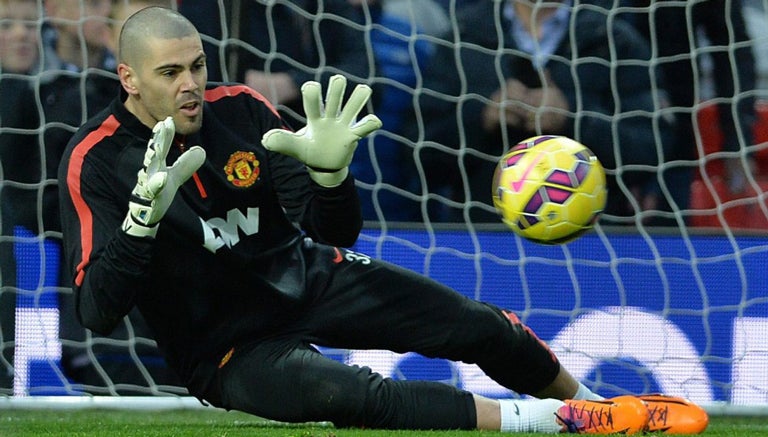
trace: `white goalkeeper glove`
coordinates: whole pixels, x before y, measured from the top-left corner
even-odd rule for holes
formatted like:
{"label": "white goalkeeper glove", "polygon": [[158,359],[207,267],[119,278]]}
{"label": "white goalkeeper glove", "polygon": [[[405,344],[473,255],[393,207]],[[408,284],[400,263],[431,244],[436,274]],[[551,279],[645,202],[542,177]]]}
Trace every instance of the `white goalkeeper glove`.
{"label": "white goalkeeper glove", "polygon": [[262,139],[262,143],[266,149],[291,156],[306,164],[310,177],[320,185],[327,187],[339,186],[346,178],[358,140],[368,135],[382,126],[380,119],[371,113],[359,121],[355,119],[369,99],[372,91],[367,85],[357,85],[345,106],[341,108],[342,101],[346,85],[346,78],[341,75],[333,75],[329,81],[324,111],[321,96],[321,85],[311,80],[303,84],[301,90],[307,125],[294,133],[283,129],[273,129],[265,133]]}
{"label": "white goalkeeper glove", "polygon": [[197,171],[204,162],[206,155],[204,150],[198,146],[192,147],[180,155],[171,167],[166,167],[166,160],[175,132],[175,126],[172,118],[168,117],[153,127],[153,135],[148,144],[144,159],[143,166],[138,173],[137,183],[132,192],[129,204],[129,211],[122,225],[122,230],[130,235],[141,237],[155,237],[158,228],[157,224],[166,213],[179,187]]}

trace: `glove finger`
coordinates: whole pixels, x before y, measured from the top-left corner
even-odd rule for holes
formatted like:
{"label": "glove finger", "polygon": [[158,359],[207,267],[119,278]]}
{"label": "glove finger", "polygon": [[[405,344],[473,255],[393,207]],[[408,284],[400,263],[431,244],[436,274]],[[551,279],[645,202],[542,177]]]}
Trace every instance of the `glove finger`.
{"label": "glove finger", "polygon": [[137,183],[134,190],[134,194],[138,195],[138,196],[146,199],[148,195],[145,191],[145,187],[147,186],[148,176],[146,172],[145,168],[142,167],[137,173]]}
{"label": "glove finger", "polygon": [[191,177],[193,173],[197,171],[203,164],[206,158],[206,151],[199,146],[193,146],[178,157],[177,159],[168,171],[177,187],[182,184]]}
{"label": "glove finger", "polygon": [[341,121],[346,125],[350,125],[366,104],[372,93],[372,89],[368,86],[363,84],[359,84],[354,89],[340,116]]}
{"label": "glove finger", "polygon": [[337,74],[331,77],[329,81],[326,97],[325,110],[325,114],[326,118],[336,118],[339,114],[340,109],[346,86],[346,78],[342,75]]}
{"label": "glove finger", "polygon": [[159,171],[162,171],[165,167],[165,161],[170,149],[170,145],[173,139],[175,132],[175,126],[172,118],[170,116],[165,119],[157,123],[153,128],[153,135],[149,142],[144,164],[150,177]]}
{"label": "glove finger", "polygon": [[168,172],[159,172],[149,178],[146,183],[144,187],[144,193],[147,199],[154,199],[158,194],[165,187],[168,177]]}
{"label": "glove finger", "polygon": [[320,119],[322,111],[321,88],[320,84],[314,81],[304,82],[301,88],[301,91],[303,99],[303,105],[306,116],[308,120]]}
{"label": "glove finger", "polygon": [[145,152],[144,159],[142,164],[144,168],[149,168],[152,166],[154,158],[156,154],[154,143],[151,139],[148,144]]}
{"label": "glove finger", "polygon": [[272,129],[265,133],[262,138],[262,143],[267,150],[277,152],[303,160],[304,157],[300,156],[300,145],[301,141],[297,141],[297,138],[300,138],[305,130],[304,128],[298,132],[294,133],[288,130],[277,128],[279,129]]}
{"label": "glove finger", "polygon": [[175,125],[171,116],[157,123],[153,129],[153,140],[156,153],[163,161],[167,157],[175,132]]}
{"label": "glove finger", "polygon": [[350,128],[351,132],[361,138],[365,137],[376,130],[382,127],[383,124],[379,118],[373,114],[368,114],[362,119],[356,123]]}

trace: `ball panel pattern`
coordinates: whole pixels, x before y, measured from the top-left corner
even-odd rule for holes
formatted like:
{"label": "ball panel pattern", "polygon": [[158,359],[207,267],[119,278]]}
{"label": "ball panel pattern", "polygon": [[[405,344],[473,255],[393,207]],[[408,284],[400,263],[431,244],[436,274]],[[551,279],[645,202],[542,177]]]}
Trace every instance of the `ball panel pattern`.
{"label": "ball panel pattern", "polygon": [[523,237],[544,244],[560,244],[574,239],[593,227],[604,208],[607,195],[604,169],[592,151],[582,144],[564,136],[545,135],[527,139],[515,145],[501,158],[494,174],[492,188],[494,204],[502,219],[514,232]]}

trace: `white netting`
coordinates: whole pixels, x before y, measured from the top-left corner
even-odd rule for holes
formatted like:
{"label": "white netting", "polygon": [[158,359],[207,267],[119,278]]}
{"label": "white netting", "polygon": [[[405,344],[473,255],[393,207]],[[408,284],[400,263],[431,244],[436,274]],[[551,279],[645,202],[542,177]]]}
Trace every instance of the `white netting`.
{"label": "white netting", "polygon": [[[768,262],[768,211],[765,200],[768,187],[768,106],[761,98],[768,71],[766,1],[745,1],[747,40],[739,41],[728,17],[727,44],[715,44],[702,28],[660,28],[656,17],[674,8],[693,18],[693,2],[580,1],[573,10],[602,13],[609,28],[629,23],[649,33],[649,59],[623,59],[621,42],[609,37],[604,42],[606,60],[591,56],[552,59],[567,64],[576,85],[593,90],[595,84],[576,74],[582,68],[608,71],[607,113],[581,109],[588,96],[575,88],[577,109],[564,112],[576,120],[573,137],[589,138],[590,117],[609,126],[607,142],[617,147],[635,119],[648,121],[653,154],[663,155],[663,121],[678,113],[693,125],[691,151],[658,164],[632,163],[608,169],[618,179],[615,188],[629,198],[635,192],[629,174],[640,174],[657,181],[663,201],[682,189],[692,197],[682,208],[676,198],[666,210],[633,198],[629,214],[608,214],[595,231],[566,246],[538,246],[516,238],[493,217],[492,207],[473,197],[475,182],[491,181],[485,169],[519,139],[505,130],[497,144],[473,144],[481,127],[464,122],[493,99],[478,89],[471,73],[474,58],[490,63],[498,87],[505,82],[509,58],[532,58],[525,50],[483,46],[483,40],[461,41],[465,28],[458,26],[457,9],[471,1],[382,0],[382,11],[363,5],[355,17],[337,15],[336,8],[347,0],[318,2],[249,0],[209,2],[184,0],[177,6],[201,28],[213,80],[246,80],[249,68],[319,80],[338,70],[376,87],[381,99],[372,107],[385,121],[385,128],[359,146],[353,167],[366,208],[367,227],[354,250],[420,271],[470,296],[512,309],[544,339],[551,343],[570,371],[604,395],[658,391],[682,395],[711,406],[751,406],[768,404],[768,291],[764,270]],[[1,165],[3,283],[0,292],[0,393],[18,397],[57,395],[183,395],[186,391],[168,374],[139,316],[133,313],[111,338],[100,337],[79,328],[74,320],[71,290],[62,283],[58,226],[51,225],[45,188],[55,186],[48,143],[72,134],[75,125],[48,111],[51,94],[45,88],[50,72],[22,76],[0,69],[0,89],[20,78],[34,88],[34,125],[9,125],[13,111],[4,110],[0,119]],[[472,366],[380,351],[324,351],[348,363],[364,363],[390,377],[437,379],[497,398],[511,395]],[[304,31],[294,36],[321,42],[334,29],[347,29],[358,45],[340,39],[307,58],[293,58],[281,42],[282,14],[289,14]],[[692,85],[695,102],[689,106],[669,105],[672,97],[659,83],[660,66],[679,60],[693,68],[691,77],[667,77],[671,87]],[[649,111],[623,109],[625,70],[644,71],[651,98]],[[734,73],[747,66],[735,63],[746,49],[755,55],[756,87],[742,82],[743,75],[734,74],[727,95],[717,94],[718,64],[725,57]],[[73,73],[78,121],[92,76],[107,76],[92,64],[86,74]],[[755,122],[719,127],[723,110],[741,121],[739,102],[755,100]],[[259,81],[289,118],[302,119],[275,82]],[[670,38],[669,32],[685,33],[695,40],[684,53],[666,53],[661,38]],[[430,88],[432,74],[447,74],[456,66],[458,89]],[[338,57],[335,44],[363,49],[351,64]],[[426,67],[431,56],[444,49],[454,56],[435,71]],[[485,36],[505,36],[503,7]],[[691,179],[665,179],[672,169],[692,169]],[[32,222],[16,222],[21,207],[34,211]],[[542,125],[547,109],[524,105]],[[436,118],[429,112],[437,102],[452,109]],[[85,25],[91,19],[72,20],[85,39]],[[755,171],[730,173],[727,162]],[[740,173],[745,180],[732,191],[729,187]],[[451,141],[432,141],[447,131]],[[431,133],[437,123],[449,130]],[[267,29],[265,39],[253,37]]]}

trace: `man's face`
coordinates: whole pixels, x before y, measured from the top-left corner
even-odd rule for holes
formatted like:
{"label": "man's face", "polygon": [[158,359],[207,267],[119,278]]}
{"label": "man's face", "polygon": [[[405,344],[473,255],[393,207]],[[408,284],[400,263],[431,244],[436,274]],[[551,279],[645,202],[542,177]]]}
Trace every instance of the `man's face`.
{"label": "man's face", "polygon": [[109,18],[112,6],[111,0],[46,0],[47,16],[55,23],[61,37],[70,38],[78,41],[81,37],[89,47],[101,47],[106,45],[111,35],[109,24]]}
{"label": "man's face", "polygon": [[198,35],[178,39],[147,38],[142,48],[146,49],[136,66],[131,66],[134,76],[127,89],[132,98],[125,104],[144,124],[150,127],[169,116],[173,117],[178,134],[190,134],[198,131],[202,124],[202,109],[203,95],[207,79],[207,70],[201,41]]}
{"label": "man's face", "polygon": [[0,2],[0,68],[3,72],[12,73],[28,73],[38,60],[38,27],[37,22],[39,15],[36,3],[31,1],[10,1],[8,2]]}

